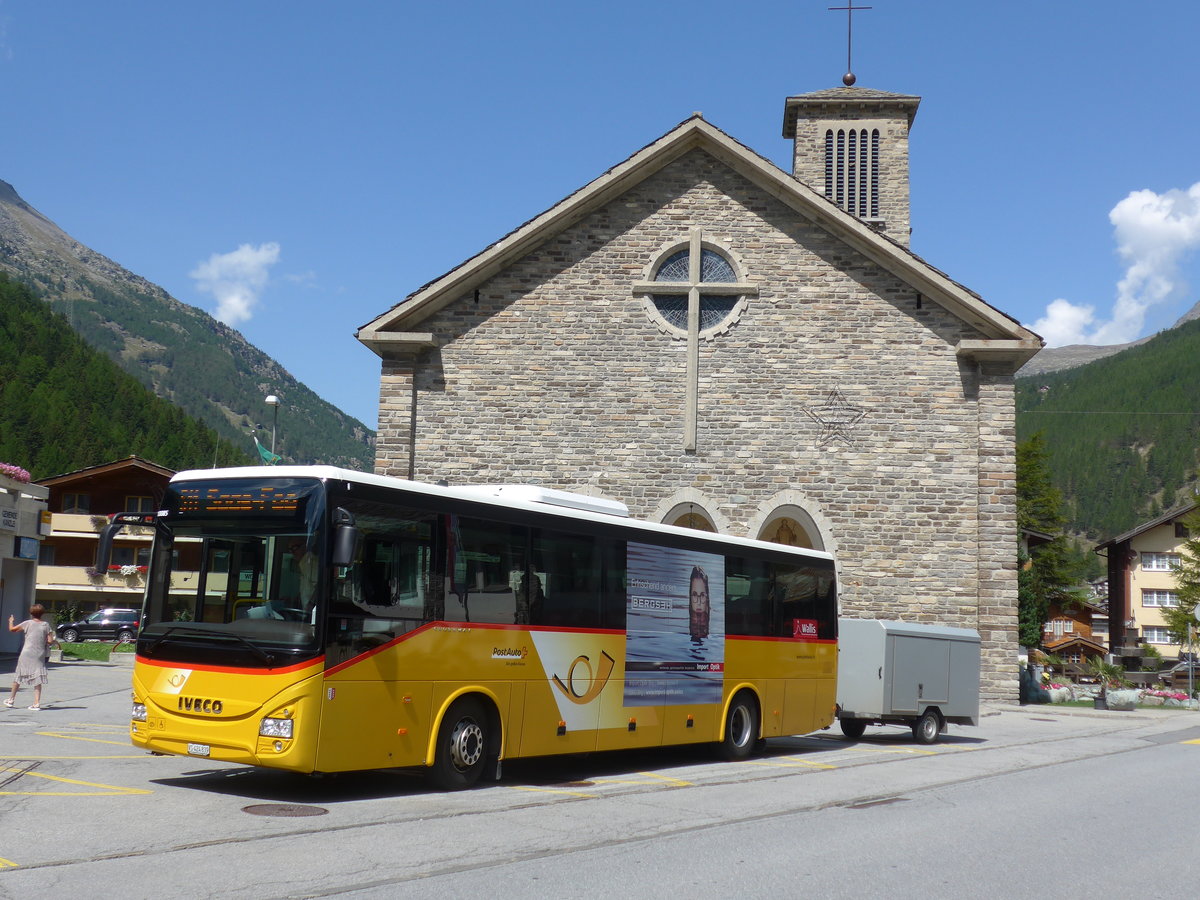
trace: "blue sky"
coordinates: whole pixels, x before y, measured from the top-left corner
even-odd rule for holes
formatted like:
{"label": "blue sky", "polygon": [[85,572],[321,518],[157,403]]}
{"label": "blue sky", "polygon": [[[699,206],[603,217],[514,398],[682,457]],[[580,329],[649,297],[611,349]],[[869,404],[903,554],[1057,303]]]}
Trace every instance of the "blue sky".
{"label": "blue sky", "polygon": [[[76,239],[231,324],[324,398],[375,427],[379,360],[352,337],[358,327],[673,127],[694,111],[786,169],[790,150],[780,132],[786,96],[839,86],[847,58],[844,1],[610,0],[607,4],[341,2],[0,0],[0,177]],[[854,67],[859,86],[922,96],[911,138],[913,250],[1053,343],[1126,341],[1168,326],[1200,299],[1199,2],[859,0],[873,9],[855,15]]]}

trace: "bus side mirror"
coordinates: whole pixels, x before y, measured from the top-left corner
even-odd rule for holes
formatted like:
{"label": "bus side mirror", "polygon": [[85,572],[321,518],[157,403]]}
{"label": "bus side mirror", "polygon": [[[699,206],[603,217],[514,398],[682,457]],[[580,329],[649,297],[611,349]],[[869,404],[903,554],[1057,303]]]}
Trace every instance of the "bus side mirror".
{"label": "bus side mirror", "polygon": [[101,530],[97,545],[95,564],[95,570],[100,573],[106,573],[110,564],[114,537],[128,525],[156,526],[157,518],[154,513],[139,513],[125,512],[109,516],[109,522]]}
{"label": "bus side mirror", "polygon": [[340,506],[334,513],[334,521],[335,531],[331,564],[336,567],[346,567],[352,565],[359,538],[359,532],[355,524],[354,516]]}
{"label": "bus side mirror", "polygon": [[124,529],[123,523],[110,522],[103,527],[99,535],[94,566],[95,570],[100,573],[106,573],[110,564],[114,534]]}

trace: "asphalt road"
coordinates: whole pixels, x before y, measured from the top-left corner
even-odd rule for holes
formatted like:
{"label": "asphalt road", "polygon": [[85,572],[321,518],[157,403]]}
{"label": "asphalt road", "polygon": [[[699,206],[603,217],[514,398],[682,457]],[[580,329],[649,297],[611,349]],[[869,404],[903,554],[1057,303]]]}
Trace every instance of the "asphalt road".
{"label": "asphalt road", "polygon": [[1198,874],[1190,842],[1182,839],[1200,799],[1200,713],[1182,711],[1102,712],[991,705],[977,728],[956,728],[932,748],[914,745],[907,729],[871,728],[860,742],[844,741],[837,731],[771,741],[765,754],[738,764],[719,762],[703,747],[507,763],[502,781],[463,793],[435,793],[414,773],[378,772],[314,779],[184,758],[147,756],[126,741],[130,667],[126,664],[54,664],[43,710],[0,709],[0,897],[82,896],[161,897],[546,897],[874,897],[1093,897],[1097,894],[1173,897]]}

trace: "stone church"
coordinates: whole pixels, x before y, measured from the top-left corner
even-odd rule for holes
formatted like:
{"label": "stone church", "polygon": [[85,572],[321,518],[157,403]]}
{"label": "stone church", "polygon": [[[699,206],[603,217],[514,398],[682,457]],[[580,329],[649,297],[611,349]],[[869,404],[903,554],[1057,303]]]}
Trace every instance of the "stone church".
{"label": "stone church", "polygon": [[1042,345],[1039,337],[910,251],[908,136],[921,98],[844,86],[785,99],[783,133],[795,142],[791,175],[696,114],[361,328],[356,337],[382,358],[377,472],[423,481],[532,483],[621,500],[636,517],[831,551],[839,561],[843,615],[907,619],[977,629],[983,638],[983,696],[1015,699],[1017,692],[1017,614],[1013,375]]}

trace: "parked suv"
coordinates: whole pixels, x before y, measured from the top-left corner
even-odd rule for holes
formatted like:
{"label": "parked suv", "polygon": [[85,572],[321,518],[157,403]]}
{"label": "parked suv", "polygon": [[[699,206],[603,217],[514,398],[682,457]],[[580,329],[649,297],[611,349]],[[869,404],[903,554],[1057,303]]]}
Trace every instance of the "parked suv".
{"label": "parked suv", "polygon": [[138,630],[140,611],[135,609],[106,608],[98,611],[80,620],[59,625],[56,630],[58,639],[67,642],[75,642],[88,639],[130,641],[136,637]]}

